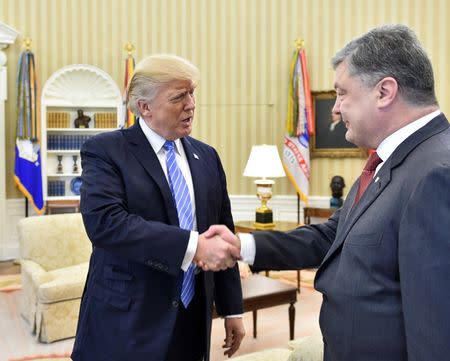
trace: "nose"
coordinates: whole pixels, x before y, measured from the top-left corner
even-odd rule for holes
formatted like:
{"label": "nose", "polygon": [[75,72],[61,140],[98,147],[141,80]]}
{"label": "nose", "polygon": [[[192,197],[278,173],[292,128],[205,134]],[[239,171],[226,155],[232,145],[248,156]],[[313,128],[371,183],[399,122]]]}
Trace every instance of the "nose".
{"label": "nose", "polygon": [[337,97],[335,102],[331,111],[334,114],[341,115],[340,108],[340,102],[339,97]]}
{"label": "nose", "polygon": [[193,94],[188,93],[187,95],[187,99],[185,107],[185,110],[194,110],[195,108],[195,95]]}

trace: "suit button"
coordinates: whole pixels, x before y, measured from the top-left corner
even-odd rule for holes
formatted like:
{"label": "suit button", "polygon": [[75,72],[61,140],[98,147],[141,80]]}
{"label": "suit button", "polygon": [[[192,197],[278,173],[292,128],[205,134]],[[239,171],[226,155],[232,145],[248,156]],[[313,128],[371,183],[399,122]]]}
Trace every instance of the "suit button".
{"label": "suit button", "polygon": [[173,307],[176,308],[179,306],[179,302],[175,301],[173,301],[172,304]]}

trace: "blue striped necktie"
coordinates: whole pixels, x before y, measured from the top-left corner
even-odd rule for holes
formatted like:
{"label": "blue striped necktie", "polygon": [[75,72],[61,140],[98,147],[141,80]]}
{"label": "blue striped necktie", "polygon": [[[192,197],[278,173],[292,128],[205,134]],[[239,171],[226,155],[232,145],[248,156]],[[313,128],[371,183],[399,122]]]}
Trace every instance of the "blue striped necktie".
{"label": "blue striped necktie", "polygon": [[[176,161],[174,146],[174,141],[165,141],[164,148],[166,151],[166,161],[168,173],[168,178],[173,197],[175,201],[178,215],[180,228],[188,230],[192,230],[193,224],[192,206],[188,186]],[[181,300],[186,309],[194,296],[195,288],[195,265],[191,263],[188,269],[184,274],[181,295]]]}

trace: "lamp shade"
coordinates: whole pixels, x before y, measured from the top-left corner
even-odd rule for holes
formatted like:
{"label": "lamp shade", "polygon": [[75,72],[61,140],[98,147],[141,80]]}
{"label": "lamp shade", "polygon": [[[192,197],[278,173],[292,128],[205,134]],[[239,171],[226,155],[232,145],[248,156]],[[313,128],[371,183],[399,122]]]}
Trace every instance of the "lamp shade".
{"label": "lamp shade", "polygon": [[283,177],[285,176],[285,172],[282,165],[276,145],[256,145],[252,147],[251,152],[244,171],[243,175],[249,177],[258,177],[267,178]]}

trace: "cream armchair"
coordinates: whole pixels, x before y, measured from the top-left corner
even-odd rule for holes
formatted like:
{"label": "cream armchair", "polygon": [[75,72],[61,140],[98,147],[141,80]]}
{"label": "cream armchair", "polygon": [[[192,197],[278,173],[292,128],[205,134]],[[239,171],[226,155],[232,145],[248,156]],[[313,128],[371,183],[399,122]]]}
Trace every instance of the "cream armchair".
{"label": "cream armchair", "polygon": [[232,361],[323,361],[323,346],[322,336],[320,332],[288,342],[287,347],[285,348],[273,348],[255,352],[229,359]]}
{"label": "cream armchair", "polygon": [[32,332],[36,334],[36,338],[42,342],[50,342],[75,336],[81,298],[87,274],[89,258],[92,250],[91,244],[88,238],[82,220],[80,213],[28,217],[20,220],[18,226],[20,246],[23,297],[21,308],[22,315],[29,324]]}

